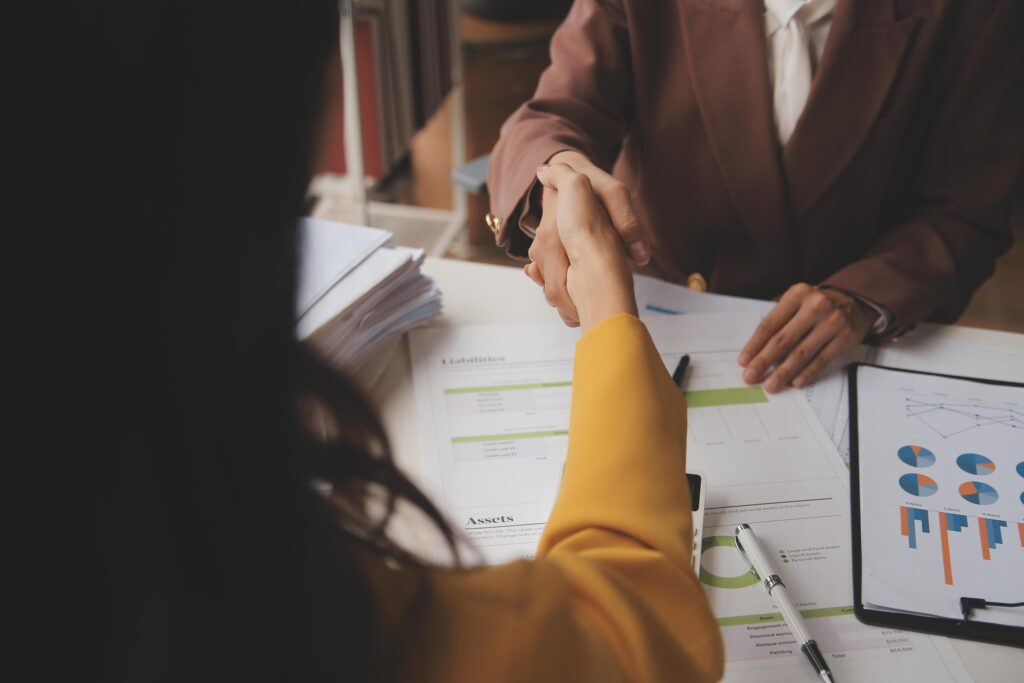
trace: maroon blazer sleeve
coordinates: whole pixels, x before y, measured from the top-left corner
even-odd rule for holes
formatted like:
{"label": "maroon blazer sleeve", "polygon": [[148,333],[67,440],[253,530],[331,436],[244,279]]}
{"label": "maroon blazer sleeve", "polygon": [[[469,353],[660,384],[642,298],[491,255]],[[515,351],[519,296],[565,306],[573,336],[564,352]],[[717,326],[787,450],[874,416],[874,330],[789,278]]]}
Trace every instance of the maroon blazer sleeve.
{"label": "maroon blazer sleeve", "polygon": [[1010,213],[1014,194],[1020,192],[1024,149],[1024,45],[1020,35],[1024,22],[1024,1],[1006,0],[996,6],[970,40],[950,58],[954,77],[943,85],[903,192],[887,213],[888,227],[863,258],[841,269],[824,282],[887,307],[894,314],[893,331],[899,331],[922,319],[951,322],[963,312],[974,290],[992,274],[996,258],[1011,246]]}
{"label": "maroon blazer sleeve", "polygon": [[535,179],[536,168],[561,150],[580,151],[605,170],[610,170],[629,125],[629,111],[632,94],[629,46],[625,16],[619,0],[576,0],[566,18],[553,36],[550,49],[552,63],[541,76],[534,97],[517,109],[504,125],[490,161],[488,183],[492,214],[502,221],[497,236],[498,244],[517,251],[515,242],[522,243],[524,238],[518,228],[522,202]]}

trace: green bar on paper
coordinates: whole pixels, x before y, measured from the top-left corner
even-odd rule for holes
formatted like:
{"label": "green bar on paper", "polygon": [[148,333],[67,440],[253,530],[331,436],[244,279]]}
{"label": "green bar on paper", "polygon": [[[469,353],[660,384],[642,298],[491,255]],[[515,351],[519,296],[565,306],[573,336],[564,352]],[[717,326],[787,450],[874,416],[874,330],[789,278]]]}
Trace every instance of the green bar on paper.
{"label": "green bar on paper", "polygon": [[453,443],[467,443],[494,442],[512,440],[566,436],[569,430],[551,430],[549,431],[543,431],[519,433],[496,434],[488,435],[456,437],[451,438]]}
{"label": "green bar on paper", "polygon": [[[780,613],[764,613],[766,614],[750,615],[722,618],[717,620],[720,627],[764,623],[780,622],[785,621]],[[830,617],[852,615],[854,611],[852,606],[801,610],[801,615],[806,619],[821,617]]]}
{"label": "green bar on paper", "polygon": [[571,386],[571,381],[562,381],[558,382],[549,382],[513,385],[501,385],[474,387],[454,388],[444,389],[444,394],[449,395],[455,394],[474,393],[506,391],[537,389],[553,388]]}
{"label": "green bar on paper", "polygon": [[739,387],[686,391],[688,407],[693,408],[765,403],[769,401],[761,386],[751,386],[747,387]]}

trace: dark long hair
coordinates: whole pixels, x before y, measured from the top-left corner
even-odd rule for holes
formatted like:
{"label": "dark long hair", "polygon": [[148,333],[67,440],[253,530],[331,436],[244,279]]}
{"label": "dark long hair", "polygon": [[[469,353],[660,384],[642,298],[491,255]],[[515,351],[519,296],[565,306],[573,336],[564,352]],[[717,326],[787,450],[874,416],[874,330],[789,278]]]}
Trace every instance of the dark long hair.
{"label": "dark long hair", "polygon": [[[436,509],[394,466],[381,425],[359,390],[302,349],[294,339],[295,225],[309,180],[327,63],[338,32],[333,0],[279,0],[268,2],[157,0],[132,3],[74,3],[66,10],[67,86],[67,172],[75,174],[74,224],[62,227],[60,278],[73,291],[64,323],[83,332],[74,373],[57,378],[72,404],[80,441],[101,454],[104,574],[99,600],[113,609],[104,649],[108,680],[374,680],[388,675],[361,557],[365,549],[416,569],[423,563],[389,539],[385,526],[397,500],[407,499],[451,541],[451,533]],[[328,438],[308,431],[299,404],[320,412],[335,426]],[[383,511],[373,516],[363,502],[381,495]],[[330,497],[315,482],[330,484]]]}

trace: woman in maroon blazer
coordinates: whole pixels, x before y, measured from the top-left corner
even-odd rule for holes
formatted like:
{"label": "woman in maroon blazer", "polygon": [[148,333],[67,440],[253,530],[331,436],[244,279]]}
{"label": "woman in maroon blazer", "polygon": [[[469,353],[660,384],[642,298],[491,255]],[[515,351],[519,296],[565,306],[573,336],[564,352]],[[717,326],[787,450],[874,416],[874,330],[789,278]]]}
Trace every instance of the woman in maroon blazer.
{"label": "woman in maroon blazer", "polygon": [[[920,320],[954,321],[1010,243],[1009,212],[1012,193],[1019,193],[1024,140],[1024,2],[1016,0],[577,0],[551,42],[552,65],[542,75],[535,95],[506,121],[490,165],[491,227],[512,255],[530,255],[526,270],[571,325],[577,318],[565,291],[566,260],[553,223],[557,193],[535,186],[536,167],[545,163],[565,163],[584,174],[616,224],[634,262],[651,265],[662,277],[723,293],[764,298],[782,297],[739,356],[748,382],[764,381],[769,392],[809,382],[829,361],[868,336],[895,335]],[[785,99],[796,92],[786,60],[799,53],[808,77],[788,127]],[[801,53],[785,52],[789,34],[803,40]]]}

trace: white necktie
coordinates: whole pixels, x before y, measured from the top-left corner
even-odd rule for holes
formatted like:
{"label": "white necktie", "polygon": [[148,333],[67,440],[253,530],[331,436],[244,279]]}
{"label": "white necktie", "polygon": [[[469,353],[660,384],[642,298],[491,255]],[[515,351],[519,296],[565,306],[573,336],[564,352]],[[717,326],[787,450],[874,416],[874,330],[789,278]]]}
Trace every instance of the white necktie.
{"label": "white necktie", "polygon": [[776,127],[781,143],[785,144],[791,136],[809,95],[813,75],[811,55],[812,48],[807,31],[808,27],[829,17],[837,0],[765,0],[766,11],[766,29],[770,43],[769,48],[773,58],[773,104]]}

